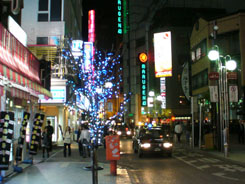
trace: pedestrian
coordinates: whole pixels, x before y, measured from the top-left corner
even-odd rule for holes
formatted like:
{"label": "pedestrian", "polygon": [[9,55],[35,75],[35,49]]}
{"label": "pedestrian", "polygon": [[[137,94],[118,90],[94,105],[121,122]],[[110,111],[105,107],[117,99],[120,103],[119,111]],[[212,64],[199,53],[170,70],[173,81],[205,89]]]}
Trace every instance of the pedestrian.
{"label": "pedestrian", "polygon": [[47,159],[49,156],[49,150],[50,144],[48,136],[48,129],[49,128],[45,127],[43,132],[42,133],[42,138],[41,136],[42,142],[42,146],[43,154],[43,158],[45,158],[45,151],[47,154]]}
{"label": "pedestrian", "polygon": [[88,125],[84,125],[84,128],[81,132],[81,134],[79,140],[82,144],[83,154],[84,159],[87,155],[86,155],[88,151],[88,156],[90,156],[89,144],[90,142],[90,135]]}
{"label": "pedestrian", "polygon": [[49,119],[47,122],[47,127],[46,125],[47,129],[48,139],[50,147],[49,150],[51,153],[52,149],[52,135],[54,132],[54,130],[52,126],[51,127],[51,122]]}
{"label": "pedestrian", "polygon": [[66,157],[67,150],[68,148],[68,156],[71,156],[71,149],[72,135],[71,128],[68,126],[67,126],[64,133],[63,138],[64,136],[64,157]]}
{"label": "pedestrian", "polygon": [[189,142],[190,140],[190,136],[192,128],[190,122],[191,121],[187,121],[186,128],[186,140],[187,144],[191,143]]}
{"label": "pedestrian", "polygon": [[79,151],[79,155],[82,156],[82,150],[83,152],[82,147],[82,142],[80,141],[79,140],[81,133],[81,132],[83,129],[84,128],[80,125],[79,124],[77,136],[77,140]]}
{"label": "pedestrian", "polygon": [[242,121],[239,121],[238,134],[238,139],[239,143],[244,144],[244,133],[245,129],[244,131],[244,125]]}
{"label": "pedestrian", "polygon": [[182,124],[181,126],[180,122],[176,122],[178,123],[175,125],[175,132],[177,136],[178,141],[180,144],[181,140],[182,128]]}

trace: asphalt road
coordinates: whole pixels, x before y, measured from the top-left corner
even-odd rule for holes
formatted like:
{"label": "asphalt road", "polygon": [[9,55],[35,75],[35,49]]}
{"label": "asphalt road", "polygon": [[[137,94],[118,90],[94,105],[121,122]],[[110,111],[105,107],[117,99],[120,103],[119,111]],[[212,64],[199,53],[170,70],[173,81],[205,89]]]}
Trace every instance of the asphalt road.
{"label": "asphalt road", "polygon": [[238,184],[245,183],[245,167],[240,165],[235,164],[226,160],[221,159],[213,157],[209,155],[204,155],[200,153],[188,151],[177,146],[175,147],[172,158],[166,156],[158,155],[147,155],[142,158],[138,158],[137,154],[134,154],[132,148],[132,140],[121,140],[121,147],[122,155],[119,164],[126,168],[132,183],[137,184],[157,184],[161,183],[166,184],[205,184],[209,183],[216,184]]}

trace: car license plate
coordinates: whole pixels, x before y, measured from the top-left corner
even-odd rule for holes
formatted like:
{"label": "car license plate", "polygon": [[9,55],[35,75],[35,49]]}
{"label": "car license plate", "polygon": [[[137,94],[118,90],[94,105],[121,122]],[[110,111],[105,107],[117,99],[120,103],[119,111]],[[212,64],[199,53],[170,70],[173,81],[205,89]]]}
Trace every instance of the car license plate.
{"label": "car license plate", "polygon": [[155,148],[154,151],[161,151],[161,149],[159,148]]}

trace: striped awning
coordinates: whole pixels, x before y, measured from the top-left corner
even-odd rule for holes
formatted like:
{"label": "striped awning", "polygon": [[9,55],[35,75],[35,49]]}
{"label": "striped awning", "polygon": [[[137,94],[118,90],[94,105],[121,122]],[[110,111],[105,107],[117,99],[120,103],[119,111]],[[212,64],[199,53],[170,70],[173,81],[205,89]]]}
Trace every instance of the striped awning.
{"label": "striped awning", "polygon": [[23,99],[28,100],[30,100],[30,93],[29,93],[25,91],[23,91],[19,89],[15,88],[11,88],[11,96],[14,97]]}
{"label": "striped awning", "polygon": [[[29,89],[35,91],[36,96],[38,96],[38,94],[42,94],[50,99],[52,96],[51,92],[46,89],[39,84],[30,80],[19,74],[13,71],[6,66],[1,64],[0,65],[0,75],[4,76],[6,78],[13,83]],[[14,87],[12,91],[11,89],[11,94],[15,95],[14,96],[14,97],[27,98],[27,93],[29,93],[25,91],[17,88],[16,90]]]}

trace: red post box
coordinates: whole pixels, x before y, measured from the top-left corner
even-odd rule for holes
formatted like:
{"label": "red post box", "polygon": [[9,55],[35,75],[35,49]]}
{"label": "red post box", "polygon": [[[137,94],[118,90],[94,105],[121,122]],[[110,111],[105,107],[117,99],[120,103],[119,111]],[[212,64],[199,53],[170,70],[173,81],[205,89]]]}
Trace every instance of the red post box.
{"label": "red post box", "polygon": [[105,137],[106,141],[106,159],[109,160],[110,160],[110,167],[111,165],[110,170],[112,175],[116,175],[117,174],[116,169],[117,171],[117,160],[121,159],[120,158],[120,139],[118,135],[110,135],[112,136],[107,136]]}

